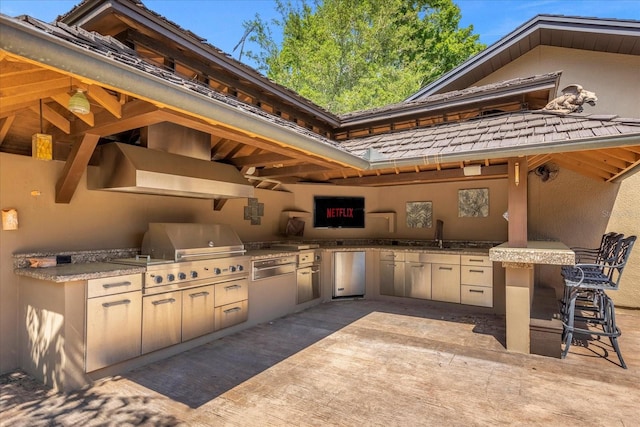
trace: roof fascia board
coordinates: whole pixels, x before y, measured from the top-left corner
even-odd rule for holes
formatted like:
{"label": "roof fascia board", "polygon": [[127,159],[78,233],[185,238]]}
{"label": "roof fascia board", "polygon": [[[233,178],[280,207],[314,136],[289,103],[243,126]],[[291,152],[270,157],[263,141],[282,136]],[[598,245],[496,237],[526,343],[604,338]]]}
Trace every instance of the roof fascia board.
{"label": "roof fascia board", "polygon": [[432,102],[417,106],[409,104],[404,104],[397,110],[382,112],[368,116],[352,120],[343,120],[341,126],[337,131],[354,126],[361,126],[373,124],[377,121],[400,118],[406,116],[463,106],[480,102],[488,99],[497,100],[508,97],[525,94],[534,90],[555,89],[561,74],[545,79],[546,80],[515,87],[509,87],[486,92],[463,95],[453,100],[445,99]]}
{"label": "roof fascia board", "polygon": [[525,23],[490,46],[469,59],[459,66],[446,73],[438,79],[406,99],[406,101],[412,101],[436,93],[456,79],[470,71],[493,59],[497,55],[537,31],[544,29],[566,30],[632,36],[639,37],[640,21],[626,21],[595,19],[545,15],[538,15]]}
{"label": "roof fascia board", "polygon": [[100,55],[51,36],[26,24],[0,15],[0,28],[2,35],[0,39],[0,49],[10,53],[81,78],[89,79],[133,95],[153,103],[159,103],[222,123],[236,129],[250,129],[253,134],[277,141],[312,154],[331,159],[341,164],[359,169],[365,169],[370,165],[367,161],[344,150],[318,141],[285,127],[274,124],[248,111],[192,91],[186,88],[169,84],[165,80],[142,71],[108,59]]}
{"label": "roof fascia board", "polygon": [[436,162],[441,164],[446,163],[456,163],[466,161],[475,161],[495,158],[516,157],[545,154],[591,150],[616,147],[627,145],[640,145],[640,131],[636,134],[632,135],[625,135],[602,138],[592,138],[567,142],[550,146],[548,143],[521,147],[503,148],[499,150],[481,150],[470,152],[451,153],[443,154],[437,154],[430,156],[422,156],[397,160],[383,160],[370,162],[370,169],[373,170],[412,166],[429,164]]}
{"label": "roof fascia board", "polygon": [[[104,5],[99,0],[81,5],[80,9],[88,8],[87,12],[82,14],[83,10],[73,11],[63,19],[64,24],[81,26],[86,22],[103,13],[105,9],[112,9],[114,13],[120,13],[133,19],[164,37],[174,40],[188,50],[207,59],[220,66],[229,70],[240,78],[261,87],[267,86],[274,94],[309,114],[317,117],[335,127],[339,125],[339,120],[335,115],[316,106],[311,103],[306,103],[287,92],[286,88],[279,86],[260,74],[252,68],[227,57],[224,53],[215,51],[204,44],[205,40],[190,32],[181,31],[173,24],[152,13],[144,7],[138,6],[134,3],[127,1],[119,1],[115,0]],[[91,9],[97,6],[97,13],[93,13]]]}

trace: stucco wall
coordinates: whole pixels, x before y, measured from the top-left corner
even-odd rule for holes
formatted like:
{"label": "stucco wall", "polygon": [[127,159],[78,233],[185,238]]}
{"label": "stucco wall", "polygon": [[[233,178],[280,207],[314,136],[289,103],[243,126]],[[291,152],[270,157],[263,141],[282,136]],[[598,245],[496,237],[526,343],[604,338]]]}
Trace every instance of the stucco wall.
{"label": "stucco wall", "polygon": [[623,117],[640,117],[640,86],[638,78],[640,74],[640,57],[582,50],[576,50],[545,46],[539,46],[473,85],[480,85],[498,82],[517,77],[525,77],[552,72],[562,71],[558,91],[570,84],[581,84],[585,89],[595,92],[598,98],[598,103],[593,107],[586,104],[584,114],[616,114]]}
{"label": "stucco wall", "polygon": [[[640,235],[640,173],[629,177],[619,184],[605,183],[579,175],[561,168],[557,180],[541,183],[536,179],[530,180],[529,209],[529,238],[551,238],[560,240],[572,246],[597,246],[603,233],[614,231],[632,235]],[[540,46],[475,84],[478,85],[562,70],[559,90],[572,83],[577,83],[597,94],[598,100],[596,107],[585,105],[583,114],[615,114],[621,117],[640,118],[640,58],[607,53],[564,49],[556,47]],[[633,250],[630,262],[624,273],[619,291],[610,293],[616,305],[640,308],[640,244]],[[536,282],[560,286],[557,269],[546,267],[537,268]],[[640,145],[640,139],[635,144]]]}

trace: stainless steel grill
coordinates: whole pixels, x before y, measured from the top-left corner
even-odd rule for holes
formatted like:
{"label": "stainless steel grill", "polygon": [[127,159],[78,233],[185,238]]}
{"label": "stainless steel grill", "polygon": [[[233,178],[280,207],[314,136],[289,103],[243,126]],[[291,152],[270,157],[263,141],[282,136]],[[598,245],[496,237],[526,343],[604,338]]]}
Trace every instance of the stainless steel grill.
{"label": "stainless steel grill", "polygon": [[141,250],[142,255],[134,258],[112,260],[112,262],[145,266],[146,270],[143,288],[145,294],[153,294],[216,282],[221,282],[240,279],[249,279],[250,261],[243,244],[231,226],[220,224],[179,223],[151,223],[143,238]]}

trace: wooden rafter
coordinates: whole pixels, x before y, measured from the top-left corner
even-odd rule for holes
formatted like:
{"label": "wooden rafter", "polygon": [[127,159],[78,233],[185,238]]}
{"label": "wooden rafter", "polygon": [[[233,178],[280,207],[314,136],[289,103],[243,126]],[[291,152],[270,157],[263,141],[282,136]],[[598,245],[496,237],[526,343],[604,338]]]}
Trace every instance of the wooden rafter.
{"label": "wooden rafter", "polygon": [[15,115],[12,115],[5,118],[0,126],[0,145],[2,145],[7,134],[16,117]]}
{"label": "wooden rafter", "polygon": [[84,173],[91,157],[99,140],[100,136],[87,133],[79,143],[73,144],[72,149],[66,162],[61,175],[56,184],[56,194],[55,199],[56,203],[70,203],[80,180]]}

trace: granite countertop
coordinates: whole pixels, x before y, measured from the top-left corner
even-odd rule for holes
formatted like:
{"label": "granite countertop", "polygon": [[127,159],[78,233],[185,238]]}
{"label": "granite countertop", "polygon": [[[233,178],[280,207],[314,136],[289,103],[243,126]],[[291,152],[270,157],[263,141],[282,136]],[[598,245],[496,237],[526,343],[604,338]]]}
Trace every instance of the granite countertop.
{"label": "granite countertop", "polygon": [[60,264],[54,267],[38,268],[18,268],[13,270],[16,275],[23,276],[60,283],[73,281],[94,279],[99,278],[132,274],[145,272],[145,268],[143,267],[103,262],[90,262],[88,263]]}
{"label": "granite countertop", "polygon": [[561,242],[555,241],[529,241],[526,247],[511,247],[507,242],[490,249],[489,253],[491,261],[499,261],[509,263],[536,264],[561,265],[575,265],[575,252]]}

